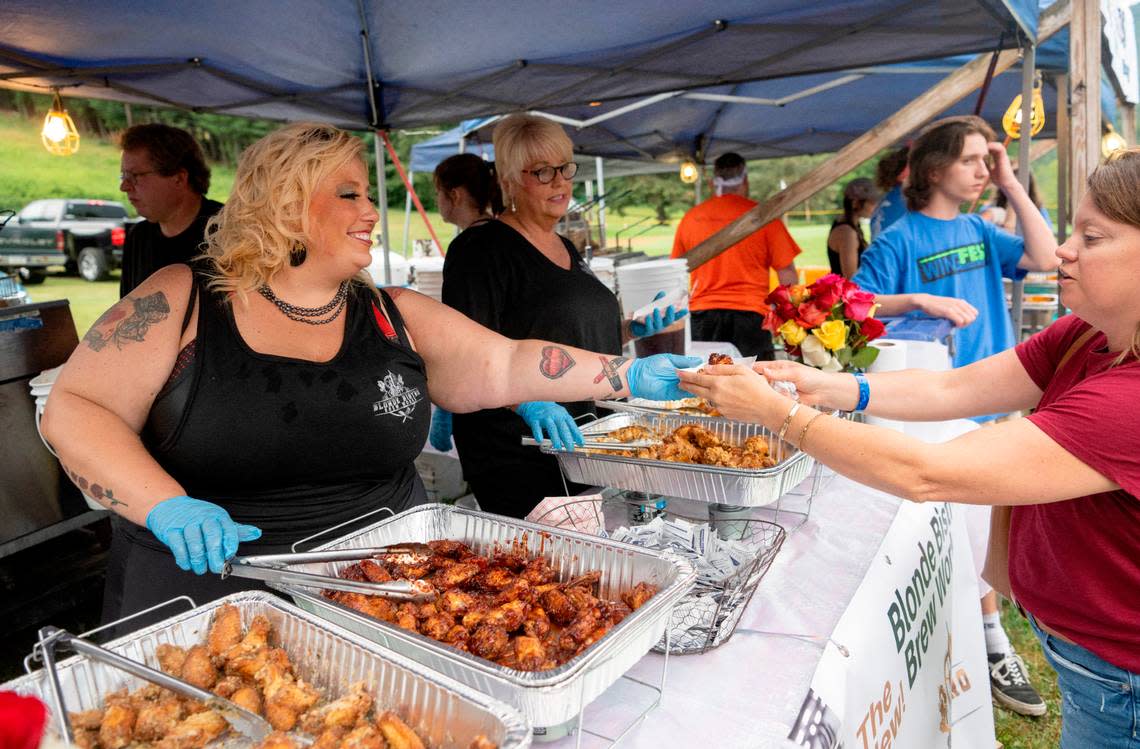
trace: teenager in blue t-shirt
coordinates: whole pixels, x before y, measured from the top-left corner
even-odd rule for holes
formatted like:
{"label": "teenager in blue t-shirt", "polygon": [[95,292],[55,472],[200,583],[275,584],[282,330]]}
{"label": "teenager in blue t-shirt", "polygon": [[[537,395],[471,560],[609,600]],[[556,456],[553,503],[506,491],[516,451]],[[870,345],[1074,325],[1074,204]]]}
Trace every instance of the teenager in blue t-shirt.
{"label": "teenager in blue t-shirt", "polygon": [[[1016,178],[1003,145],[992,141],[994,133],[980,117],[955,117],[936,122],[912,146],[909,157],[909,179],[904,191],[910,210],[869,245],[854,281],[875,295],[883,316],[899,315],[917,310],[931,316],[950,319],[958,328],[954,366],[966,365],[1013,346],[1016,342],[1004,297],[1003,277],[1019,279],[1028,271],[1046,271],[1057,267],[1056,242],[1047,224]],[[1024,229],[1024,239],[1004,232],[975,214],[961,214],[961,205],[978,197],[989,179],[1006,194]],[[992,174],[985,162],[993,160]]]}
{"label": "teenager in blue t-shirt", "polygon": [[[1051,270],[1059,265],[1056,242],[1039,211],[1015,177],[1003,145],[993,142],[994,132],[978,117],[956,117],[935,122],[912,144],[908,160],[909,176],[904,192],[910,210],[871,243],[853,280],[875,295],[884,317],[919,310],[931,316],[948,318],[959,328],[954,366],[966,365],[1013,346],[1016,341],[1005,303],[1002,277],[1019,278],[1028,270]],[[1047,705],[1030,683],[1021,658],[1013,650],[1001,624],[996,595],[992,589],[982,596],[981,605],[992,692],[998,703],[1024,715],[1045,715]],[[989,178],[1005,193],[1023,228],[1024,239],[1003,231],[976,215],[962,215],[961,204],[977,199]],[[984,549],[988,535],[972,530],[971,541]],[[982,528],[988,519],[979,517]],[[992,158],[992,173],[986,164]]]}
{"label": "teenager in blue t-shirt", "polygon": [[909,147],[904,146],[891,152],[880,160],[876,167],[875,184],[884,194],[876,206],[870,218],[871,240],[875,239],[908,211],[903,193],[903,186],[908,175],[907,166]]}

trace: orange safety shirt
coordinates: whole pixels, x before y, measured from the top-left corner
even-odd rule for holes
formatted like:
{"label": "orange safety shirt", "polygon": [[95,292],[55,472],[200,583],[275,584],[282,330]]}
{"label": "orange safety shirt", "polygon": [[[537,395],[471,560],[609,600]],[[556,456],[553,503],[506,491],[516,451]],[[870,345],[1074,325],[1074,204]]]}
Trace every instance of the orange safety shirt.
{"label": "orange safety shirt", "polygon": [[[769,292],[770,268],[780,270],[790,265],[801,251],[781,220],[774,220],[692,272],[690,280],[691,287],[690,310],[726,309],[767,313],[768,307],[764,301]],[[671,258],[678,258],[726,226],[756,205],[756,201],[734,194],[728,194],[704,201],[686,213],[677,228]]]}

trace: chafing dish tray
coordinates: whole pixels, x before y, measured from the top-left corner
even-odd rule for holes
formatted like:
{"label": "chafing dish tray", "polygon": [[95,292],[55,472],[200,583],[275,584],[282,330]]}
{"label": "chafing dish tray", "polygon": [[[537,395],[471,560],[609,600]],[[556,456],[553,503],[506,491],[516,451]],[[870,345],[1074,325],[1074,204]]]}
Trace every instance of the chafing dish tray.
{"label": "chafing dish tray", "polygon": [[[360,642],[351,633],[263,591],[238,592],[114,640],[105,645],[106,649],[157,668],[156,650],[162,642],[185,647],[204,643],[215,610],[228,603],[238,607],[245,627],[256,615],[264,614],[272,623],[280,645],[288,654],[299,676],[332,698],[346,692],[351,683],[365,681],[379,706],[396,711],[433,749],[466,749],[476,735],[482,734],[502,748],[511,747],[518,749],[531,745],[532,732],[519,712],[470,688],[447,679],[398,654],[387,651],[370,642]],[[72,713],[100,707],[106,695],[121,688],[135,689],[147,683],[122,671],[79,655],[57,662],[65,703]],[[35,696],[52,705],[46,672],[41,669],[0,686],[4,689]],[[228,747],[251,745],[231,736],[216,743]],[[55,715],[51,716],[52,728],[59,730]]]}
{"label": "chafing dish tray", "polygon": [[[531,672],[507,668],[410,631],[367,616],[322,597],[319,593],[286,585],[279,588],[291,595],[299,606],[519,709],[537,727],[555,726],[566,722],[619,678],[656,644],[663,634],[675,603],[690,589],[696,576],[689,563],[675,556],[584,534],[440,504],[416,507],[320,547],[317,551],[447,539],[462,541],[481,555],[520,543],[531,556],[545,556],[563,581],[592,570],[601,571],[600,596],[613,600],[640,581],[655,584],[659,591],[586,651],[555,669]],[[344,563],[298,565],[313,572],[335,574]]]}
{"label": "chafing dish tray", "polygon": [[698,419],[690,416],[629,410],[618,412],[590,423],[582,429],[583,434],[596,437],[623,427],[640,426],[665,436],[680,426],[696,423],[712,432],[720,439],[738,445],[750,437],[759,435],[767,438],[769,453],[776,462],[774,467],[755,469],[722,467],[637,458],[608,453],[593,453],[582,451],[557,451],[547,447],[539,447],[543,452],[557,457],[567,480],[587,485],[609,487],[707,502],[743,506],[765,506],[773,503],[808,477],[815,460],[779,438],[761,425],[713,418]]}

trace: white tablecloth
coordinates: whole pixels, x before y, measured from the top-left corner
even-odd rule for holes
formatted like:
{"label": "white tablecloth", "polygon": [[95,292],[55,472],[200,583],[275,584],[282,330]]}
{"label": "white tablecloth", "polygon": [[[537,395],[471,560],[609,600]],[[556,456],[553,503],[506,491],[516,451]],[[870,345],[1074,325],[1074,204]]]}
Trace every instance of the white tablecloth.
{"label": "white tablecloth", "polygon": [[[900,499],[834,475],[817,491],[809,519],[790,535],[744,614],[736,634],[729,641],[707,654],[670,657],[663,703],[623,740],[622,747],[790,747],[787,737],[807,694],[826,642],[867,574],[900,506]],[[649,691],[620,682],[596,700],[586,711],[585,727],[611,737],[616,734],[639,712],[638,701],[652,697]],[[658,683],[664,657],[650,652],[628,674],[650,683]],[[970,422],[950,422],[930,438],[948,439],[975,427]],[[822,642],[744,632],[749,629],[823,637]],[[575,744],[571,737],[538,746],[569,747]],[[599,746],[605,743],[586,735],[582,746]],[[977,607],[977,598],[962,604]]]}

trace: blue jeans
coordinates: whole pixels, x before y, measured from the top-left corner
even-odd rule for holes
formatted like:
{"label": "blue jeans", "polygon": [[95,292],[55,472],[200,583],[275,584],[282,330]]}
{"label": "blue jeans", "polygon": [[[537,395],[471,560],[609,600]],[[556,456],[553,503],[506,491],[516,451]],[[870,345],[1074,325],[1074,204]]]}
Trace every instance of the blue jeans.
{"label": "blue jeans", "polygon": [[1085,648],[1044,632],[1031,615],[1030,620],[1047,660],[1057,673],[1062,702],[1062,724],[1061,749],[1140,749],[1140,674],[1129,672],[1102,659]]}

